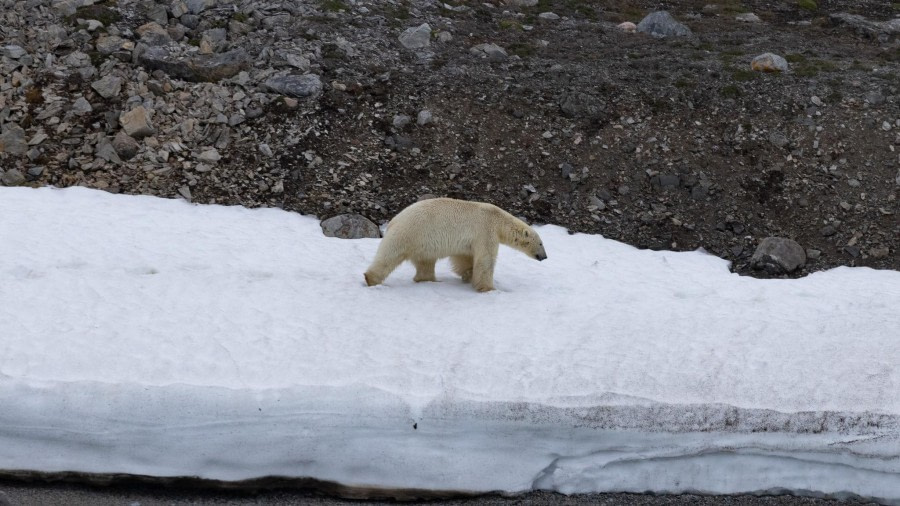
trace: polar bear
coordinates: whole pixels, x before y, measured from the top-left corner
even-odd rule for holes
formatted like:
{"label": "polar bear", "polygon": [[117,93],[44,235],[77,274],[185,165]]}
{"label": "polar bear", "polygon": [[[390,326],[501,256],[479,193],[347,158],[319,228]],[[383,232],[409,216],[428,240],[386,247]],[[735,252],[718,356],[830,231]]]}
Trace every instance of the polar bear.
{"label": "polar bear", "polygon": [[527,224],[496,206],[488,203],[459,200],[448,198],[435,198],[417,202],[404,209],[389,222],[386,233],[380,244],[373,262],[364,275],[367,286],[379,285],[391,272],[405,260],[410,260],[416,268],[415,282],[436,281],[434,271],[436,260],[450,256],[453,271],[480,292],[493,290],[493,275],[499,244],[510,246],[539,261],[547,258],[540,236]]}

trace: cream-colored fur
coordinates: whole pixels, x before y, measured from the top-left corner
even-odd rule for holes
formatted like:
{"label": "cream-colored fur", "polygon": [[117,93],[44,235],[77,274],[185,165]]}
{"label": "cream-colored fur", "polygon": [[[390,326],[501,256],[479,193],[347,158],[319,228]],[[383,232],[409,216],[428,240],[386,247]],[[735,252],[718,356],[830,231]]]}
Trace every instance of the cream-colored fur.
{"label": "cream-colored fur", "polygon": [[376,257],[364,276],[368,286],[378,285],[405,260],[410,260],[416,268],[415,282],[435,281],[434,268],[437,260],[450,256],[453,271],[481,292],[493,290],[493,275],[499,244],[510,246],[539,261],[547,258],[540,236],[527,224],[493,204],[444,198],[436,198],[417,202],[404,209],[389,223],[386,233],[379,246]]}

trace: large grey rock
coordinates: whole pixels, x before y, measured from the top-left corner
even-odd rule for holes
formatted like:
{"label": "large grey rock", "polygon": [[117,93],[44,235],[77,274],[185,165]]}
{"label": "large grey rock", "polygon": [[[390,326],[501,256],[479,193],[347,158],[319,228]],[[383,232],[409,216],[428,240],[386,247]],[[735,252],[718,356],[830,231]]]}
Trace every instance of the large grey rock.
{"label": "large grey rock", "polygon": [[121,125],[125,133],[131,137],[136,138],[143,138],[155,134],[156,131],[150,122],[148,111],[142,106],[139,106],[121,115],[119,119]]}
{"label": "large grey rock", "polygon": [[323,87],[319,76],[314,74],[305,74],[301,75],[289,74],[282,76],[274,76],[268,79],[264,83],[264,87],[269,91],[289,96],[302,98],[319,95],[322,91]]}
{"label": "large grey rock", "polygon": [[767,72],[787,72],[790,68],[786,59],[774,53],[764,53],[754,58],[751,62],[751,69],[753,70]]}
{"label": "large grey rock", "polygon": [[830,14],[831,22],[836,25],[843,25],[849,27],[857,33],[864,36],[875,38],[881,41],[886,42],[893,37],[900,35],[900,18],[896,18],[891,20],[881,22],[870,20],[860,15],[845,13]]}
{"label": "large grey rock", "polygon": [[490,61],[505,61],[508,57],[507,52],[501,47],[493,43],[482,43],[470,48],[470,53],[478,57],[486,58]]}
{"label": "large grey rock", "polygon": [[692,33],[688,27],[674,19],[667,11],[657,11],[649,14],[638,23],[637,28],[638,32],[646,33],[656,37],[690,36]]}
{"label": "large grey rock", "polygon": [[116,96],[120,93],[123,80],[121,77],[111,76],[106,76],[92,83],[91,86],[102,98],[112,98]]}
{"label": "large grey rock", "polygon": [[400,34],[399,39],[400,43],[407,49],[418,49],[427,47],[430,45],[431,33],[431,27],[426,23],[425,23],[416,27],[409,28]]}
{"label": "large grey rock", "polygon": [[9,58],[14,59],[18,59],[27,54],[26,50],[20,46],[16,45],[5,45],[0,50],[0,54]]}
{"label": "large grey rock", "polygon": [[0,152],[3,152],[15,155],[22,155],[27,151],[28,146],[24,129],[14,124],[9,124],[3,127],[3,131],[0,134]]}
{"label": "large grey rock", "polygon": [[11,169],[3,173],[0,177],[0,183],[5,186],[18,186],[26,182],[26,177],[17,169]]}
{"label": "large grey rock", "polygon": [[751,258],[751,263],[754,269],[761,269],[774,274],[791,272],[806,264],[806,252],[797,242],[791,239],[778,237],[767,237],[761,241]]}
{"label": "large grey rock", "polygon": [[377,225],[363,216],[356,214],[344,214],[329,218],[321,222],[322,229],[325,236],[346,239],[369,238],[377,238],[381,236],[380,231]]}
{"label": "large grey rock", "polygon": [[162,47],[150,47],[141,53],[138,59],[141,65],[150,70],[161,70],[170,76],[194,82],[215,82],[237,75],[240,71],[248,69],[251,65],[250,58],[243,49],[237,49],[223,53],[208,55],[179,56]]}

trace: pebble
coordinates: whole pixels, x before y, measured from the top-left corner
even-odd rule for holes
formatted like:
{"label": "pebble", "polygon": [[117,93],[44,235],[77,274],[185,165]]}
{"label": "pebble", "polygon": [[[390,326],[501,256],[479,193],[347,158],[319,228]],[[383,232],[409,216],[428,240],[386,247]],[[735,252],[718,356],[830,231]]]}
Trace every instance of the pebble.
{"label": "pebble", "polygon": [[422,126],[428,125],[433,122],[433,116],[430,110],[420,110],[417,116],[417,125]]}
{"label": "pebble", "polygon": [[282,76],[272,77],[264,81],[264,87],[270,91],[286,95],[292,97],[306,98],[320,95],[323,89],[322,83],[318,75],[314,74],[306,74],[300,75],[290,74]]}
{"label": "pebble", "polygon": [[619,24],[617,26],[618,29],[626,33],[635,33],[637,30],[637,26],[635,23],[626,21]]}
{"label": "pebble", "polygon": [[18,186],[26,182],[26,178],[19,170],[14,168],[6,171],[0,177],[0,182],[5,186]]}
{"label": "pebble", "polygon": [[742,22],[751,23],[758,23],[762,21],[756,14],[747,12],[749,13],[742,13],[735,16],[735,20]]}
{"label": "pebble", "polygon": [[501,47],[493,43],[482,43],[470,48],[470,53],[476,56],[479,56],[495,62],[505,61],[508,57],[507,52]]}

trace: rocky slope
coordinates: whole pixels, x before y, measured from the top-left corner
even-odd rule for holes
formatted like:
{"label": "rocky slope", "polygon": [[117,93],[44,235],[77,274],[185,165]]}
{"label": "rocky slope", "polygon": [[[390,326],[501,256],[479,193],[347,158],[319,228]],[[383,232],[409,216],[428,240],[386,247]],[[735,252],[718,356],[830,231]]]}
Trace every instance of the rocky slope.
{"label": "rocky slope", "polygon": [[[759,276],[795,276],[843,264],[900,269],[900,4],[879,0],[708,0],[704,1],[544,0],[438,1],[430,0],[297,0],[285,3],[242,0],[93,1],[89,0],[0,0],[0,182],[5,185],[83,185],[118,192],[186,198],[195,202],[280,207],[325,218],[353,212],[380,223],[427,194],[491,201],[533,222],[558,224],[578,232],[598,233],[643,248],[689,250],[700,248],[732,261],[734,271]],[[753,59],[772,52],[789,68],[786,72],[753,71]],[[753,252],[769,236],[785,238],[767,258]],[[674,18],[643,21],[646,15],[665,8]]]}

